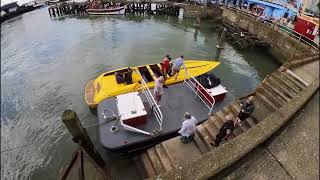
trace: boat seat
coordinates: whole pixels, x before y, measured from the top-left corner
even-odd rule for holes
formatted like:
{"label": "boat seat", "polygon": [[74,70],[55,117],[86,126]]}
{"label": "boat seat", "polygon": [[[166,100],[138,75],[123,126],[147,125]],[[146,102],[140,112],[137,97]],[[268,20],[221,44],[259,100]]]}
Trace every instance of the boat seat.
{"label": "boat seat", "polygon": [[127,85],[134,83],[132,81],[132,72],[131,74],[127,72],[125,72],[124,75],[124,80]]}
{"label": "boat seat", "polygon": [[125,82],[125,81],[122,74],[120,73],[115,73],[115,77],[117,84],[121,84]]}

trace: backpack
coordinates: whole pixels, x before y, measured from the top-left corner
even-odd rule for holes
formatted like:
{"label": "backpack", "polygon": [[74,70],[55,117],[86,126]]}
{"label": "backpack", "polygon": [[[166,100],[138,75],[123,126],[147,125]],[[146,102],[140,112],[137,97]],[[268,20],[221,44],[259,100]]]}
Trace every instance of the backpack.
{"label": "backpack", "polygon": [[209,74],[205,74],[198,76],[197,79],[202,86],[207,89],[210,89],[219,85],[220,83],[220,79],[216,77],[216,76],[212,74],[213,75]]}

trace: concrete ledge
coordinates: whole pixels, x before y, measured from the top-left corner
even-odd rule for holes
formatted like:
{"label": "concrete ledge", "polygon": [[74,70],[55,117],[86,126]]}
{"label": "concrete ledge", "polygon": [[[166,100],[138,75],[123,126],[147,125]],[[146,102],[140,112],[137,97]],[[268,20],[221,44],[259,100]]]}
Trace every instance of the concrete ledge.
{"label": "concrete ledge", "polygon": [[[215,175],[225,168],[231,165],[237,161],[242,157],[269,138],[273,134],[283,126],[305,103],[309,100],[319,87],[319,79],[316,79],[313,83],[308,86],[305,90],[295,97],[284,106],[277,111],[266,118],[261,122],[254,127],[243,133],[227,143],[223,144],[216,149],[205,154],[199,158],[189,163],[184,164],[172,170],[151,179],[188,179],[192,180],[197,179],[207,179]],[[188,157],[187,153],[185,156]]]}
{"label": "concrete ledge", "polygon": [[316,55],[312,57],[307,57],[302,59],[289,61],[283,64],[284,67],[288,69],[291,68],[297,67],[310,62],[314,61],[319,60],[319,55]]}

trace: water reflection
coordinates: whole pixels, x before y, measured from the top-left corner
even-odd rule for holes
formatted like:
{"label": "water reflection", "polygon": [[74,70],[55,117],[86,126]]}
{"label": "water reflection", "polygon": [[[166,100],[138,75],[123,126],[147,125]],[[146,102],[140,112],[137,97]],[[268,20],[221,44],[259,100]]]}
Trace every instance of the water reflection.
{"label": "water reflection", "polygon": [[198,41],[197,40],[199,28],[195,28],[194,37],[194,41]]}

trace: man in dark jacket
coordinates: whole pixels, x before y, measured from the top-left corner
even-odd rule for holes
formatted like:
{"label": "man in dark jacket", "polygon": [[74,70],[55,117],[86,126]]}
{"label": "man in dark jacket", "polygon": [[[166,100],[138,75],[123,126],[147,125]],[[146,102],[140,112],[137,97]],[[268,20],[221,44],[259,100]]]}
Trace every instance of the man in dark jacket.
{"label": "man in dark jacket", "polygon": [[242,100],[240,104],[241,109],[236,119],[236,122],[240,124],[238,125],[241,125],[242,121],[246,120],[253,112],[255,108],[255,106],[253,102],[255,97],[251,96],[246,99]]}
{"label": "man in dark jacket", "polygon": [[214,142],[213,142],[209,144],[215,147],[218,147],[221,142],[229,137],[233,131],[235,126],[235,122],[236,122],[232,115],[226,115],[225,117],[227,121],[225,121],[223,125],[220,129],[218,134],[217,134]]}

